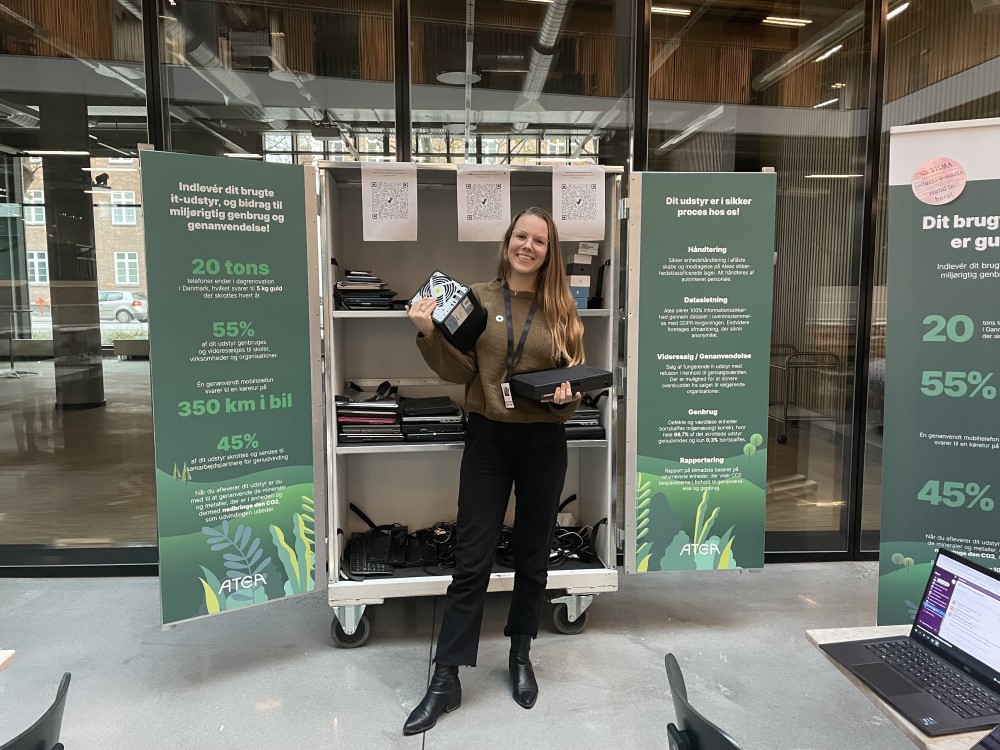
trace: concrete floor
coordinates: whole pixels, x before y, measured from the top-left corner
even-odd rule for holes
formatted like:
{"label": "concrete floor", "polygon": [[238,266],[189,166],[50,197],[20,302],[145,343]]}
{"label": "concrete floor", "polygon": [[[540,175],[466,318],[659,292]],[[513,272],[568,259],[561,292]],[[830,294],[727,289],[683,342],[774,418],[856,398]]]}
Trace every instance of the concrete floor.
{"label": "concrete floor", "polygon": [[403,738],[401,725],[424,691],[440,599],[395,600],[373,608],[373,635],[364,648],[349,650],[335,648],[328,634],[332,615],[322,592],[160,630],[156,578],[52,579],[0,579],[0,647],[18,651],[13,665],[0,675],[0,742],[18,733],[49,705],[64,670],[73,673],[61,738],[71,750],[118,748],[366,748],[525,748],[555,750],[600,747],[643,750],[666,747],[665,724],[674,719],[662,661],[667,651],[677,654],[693,704],[749,750],[904,750],[910,743],[804,639],[806,628],[873,625],[878,574],[874,563],[773,564],[758,572],[661,574],[621,577],[620,592],[599,596],[591,608],[589,627],[579,636],[555,635],[548,626],[548,609],[532,653],[542,693],[534,710],[524,711],[510,699],[506,673],[506,641],[501,635],[507,595],[489,597],[478,669],[463,669],[464,705],[424,736]]}

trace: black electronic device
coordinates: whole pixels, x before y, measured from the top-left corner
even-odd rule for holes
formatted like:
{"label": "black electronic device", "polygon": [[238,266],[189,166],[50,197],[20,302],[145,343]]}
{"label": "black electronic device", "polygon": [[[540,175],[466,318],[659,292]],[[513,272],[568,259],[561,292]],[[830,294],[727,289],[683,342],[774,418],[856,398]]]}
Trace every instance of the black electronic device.
{"label": "black electronic device", "polygon": [[458,406],[449,396],[435,396],[437,397],[405,398],[401,403],[401,412],[404,417],[423,416],[453,415],[461,412]]}
{"label": "black electronic device", "polygon": [[372,538],[366,534],[354,535],[348,543],[348,571],[352,574],[366,576],[374,575],[379,576],[387,576],[392,575],[392,569],[385,561],[376,559],[377,556],[372,549]]}
{"label": "black electronic device", "polygon": [[611,261],[607,260],[598,267],[595,289],[596,293],[588,299],[587,307],[590,309],[598,309],[603,308],[604,304],[603,290],[604,286],[605,269],[609,266]]}
{"label": "black electronic device", "polygon": [[348,573],[359,575],[391,575],[393,566],[401,566],[405,561],[407,544],[408,528],[397,524],[377,526],[361,510],[352,503],[348,507],[369,527],[368,531],[352,534],[347,546]]}
{"label": "black electronic device", "polygon": [[433,298],[437,305],[431,317],[437,327],[452,346],[464,353],[471,351],[479,337],[485,329],[487,321],[487,314],[471,289],[436,269],[409,301],[411,305],[424,298]]}
{"label": "black electronic device", "polygon": [[569,382],[574,392],[589,391],[610,387],[613,382],[613,376],[611,372],[586,365],[571,366],[515,375],[510,379],[512,393],[541,402],[551,402],[558,387],[564,382]]}
{"label": "black electronic device", "polygon": [[886,702],[925,734],[933,736],[991,728],[1000,723],[1000,629],[975,624],[996,622],[1000,614],[1000,573],[974,563],[946,549],[939,549],[931,570],[909,636],[822,644],[820,648],[868,686]]}

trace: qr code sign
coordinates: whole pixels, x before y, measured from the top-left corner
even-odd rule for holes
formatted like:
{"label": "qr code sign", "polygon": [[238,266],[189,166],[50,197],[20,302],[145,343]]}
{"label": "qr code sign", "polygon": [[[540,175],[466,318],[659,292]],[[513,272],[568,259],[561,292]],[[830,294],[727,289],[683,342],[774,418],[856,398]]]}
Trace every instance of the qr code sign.
{"label": "qr code sign", "polygon": [[408,182],[371,182],[371,200],[372,220],[404,220],[409,218],[408,201]]}
{"label": "qr code sign", "polygon": [[466,205],[468,221],[504,221],[502,201],[502,185],[498,183],[466,183],[467,197]]}
{"label": "qr code sign", "polygon": [[597,185],[593,183],[585,184],[563,183],[561,187],[562,205],[561,221],[593,220],[599,216],[597,208]]}

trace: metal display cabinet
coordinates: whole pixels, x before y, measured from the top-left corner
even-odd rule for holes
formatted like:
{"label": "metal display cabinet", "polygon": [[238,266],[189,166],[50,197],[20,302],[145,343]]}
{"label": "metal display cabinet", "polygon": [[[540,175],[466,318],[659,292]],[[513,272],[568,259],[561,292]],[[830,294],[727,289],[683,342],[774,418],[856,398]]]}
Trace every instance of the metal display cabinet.
{"label": "metal display cabinet", "polygon": [[[350,381],[367,390],[388,379],[403,396],[448,395],[462,404],[463,387],[442,380],[426,366],[415,344],[416,331],[403,311],[343,311],[335,309],[331,297],[339,269],[365,268],[385,280],[400,298],[409,298],[436,268],[469,285],[495,277],[497,242],[458,242],[456,168],[452,165],[418,165],[418,242],[367,242],[363,240],[361,166],[355,163],[320,163],[321,227],[326,258],[324,321],[326,354],[329,601],[335,615],[331,633],[338,646],[363,646],[372,631],[365,609],[391,598],[445,594],[451,575],[432,575],[420,568],[396,569],[394,576],[349,580],[341,572],[343,550],[351,533],[365,528],[348,506],[352,502],[377,524],[399,523],[413,531],[456,518],[461,443],[338,444],[334,398]],[[597,537],[600,562],[590,564],[569,560],[549,572],[547,587],[554,605],[553,626],[562,633],[582,632],[587,622],[587,609],[596,594],[618,590],[614,529],[616,398],[614,388],[599,404],[606,440],[571,440],[564,498],[574,493],[579,498],[565,510],[575,513],[579,526],[591,526],[606,518]],[[621,189],[621,168],[606,171],[606,230],[592,274],[606,260],[603,309],[582,310],[588,364],[614,371],[617,333],[615,319],[620,228],[617,207]],[[532,205],[552,209],[552,168],[511,167],[511,206],[513,214]],[[489,579],[489,591],[509,591],[513,588],[514,571],[497,566]],[[577,246],[573,241],[563,243],[564,256]]]}

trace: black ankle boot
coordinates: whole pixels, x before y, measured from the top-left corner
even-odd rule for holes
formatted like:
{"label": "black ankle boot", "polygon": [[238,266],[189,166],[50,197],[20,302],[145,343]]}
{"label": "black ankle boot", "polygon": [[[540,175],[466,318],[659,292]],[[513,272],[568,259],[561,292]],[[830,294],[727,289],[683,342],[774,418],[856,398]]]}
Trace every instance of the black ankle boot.
{"label": "black ankle boot", "polygon": [[529,656],[531,636],[513,635],[511,639],[511,645],[509,659],[509,668],[513,691],[512,690],[513,699],[521,706],[526,709],[532,708],[537,700],[538,688]]}
{"label": "black ankle boot", "polygon": [[438,718],[441,713],[454,711],[461,706],[461,686],[458,676],[458,666],[435,664],[435,669],[425,696],[410,714],[404,725],[403,734],[408,735],[422,733],[434,727]]}

